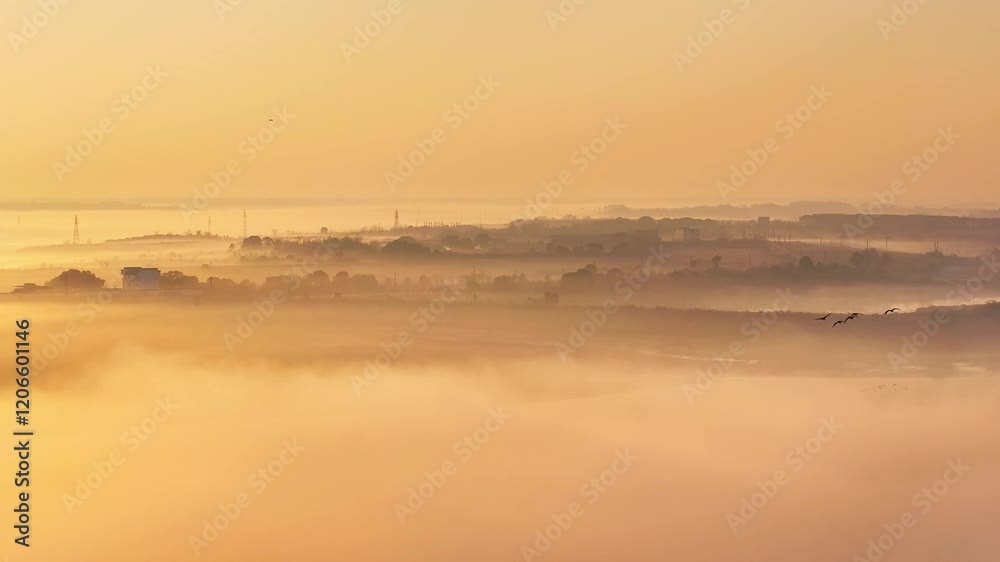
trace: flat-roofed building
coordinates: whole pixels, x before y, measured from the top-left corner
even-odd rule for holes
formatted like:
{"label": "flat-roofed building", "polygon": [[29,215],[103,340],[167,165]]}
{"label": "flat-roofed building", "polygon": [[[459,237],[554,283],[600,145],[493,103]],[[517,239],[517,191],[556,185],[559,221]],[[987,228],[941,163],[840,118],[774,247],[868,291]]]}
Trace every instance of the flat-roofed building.
{"label": "flat-roofed building", "polygon": [[156,268],[130,267],[126,267],[121,270],[122,278],[122,288],[125,290],[153,290],[159,288],[160,276],[160,270]]}

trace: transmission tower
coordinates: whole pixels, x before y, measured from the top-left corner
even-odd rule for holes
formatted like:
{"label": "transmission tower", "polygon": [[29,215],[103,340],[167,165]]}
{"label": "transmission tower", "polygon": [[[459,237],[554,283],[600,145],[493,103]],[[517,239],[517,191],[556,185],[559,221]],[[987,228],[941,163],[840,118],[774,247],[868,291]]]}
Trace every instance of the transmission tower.
{"label": "transmission tower", "polygon": [[75,214],[74,219],[73,244],[75,245],[79,244],[79,231],[78,216]]}

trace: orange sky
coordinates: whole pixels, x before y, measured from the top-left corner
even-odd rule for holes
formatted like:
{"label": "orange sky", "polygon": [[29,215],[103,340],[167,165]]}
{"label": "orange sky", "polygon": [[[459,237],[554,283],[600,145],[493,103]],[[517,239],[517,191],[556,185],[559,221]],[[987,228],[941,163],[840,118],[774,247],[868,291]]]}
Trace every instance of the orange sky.
{"label": "orange sky", "polygon": [[[1000,5],[986,0],[927,0],[894,31],[878,24],[892,15],[894,2],[886,0],[816,0],[808,2],[757,0],[588,0],[564,17],[554,17],[560,0],[245,1],[230,10],[224,0],[129,1],[11,0],[0,7],[3,134],[0,138],[0,196],[1,200],[127,198],[188,199],[233,161],[239,171],[219,197],[435,198],[448,196],[525,199],[566,170],[573,175],[561,198],[615,203],[638,199],[721,204],[718,183],[772,137],[779,147],[727,202],[839,199],[863,202],[898,178],[909,182],[899,204],[997,203],[996,132],[1000,120],[997,65]],[[939,128],[950,126],[961,137],[914,183],[901,169],[908,158],[932,146]],[[811,88],[823,86],[834,93],[789,139],[778,130],[778,120],[808,101]],[[628,127],[583,169],[577,149],[605,133],[605,120],[617,118]],[[391,191],[386,172],[400,173],[400,157],[416,149],[414,139],[430,139],[433,152]],[[714,18],[729,22],[709,26],[722,31],[678,70],[677,56]],[[75,166],[65,147],[86,141],[82,131],[102,127],[111,131]],[[491,76],[497,85],[461,120],[452,109]],[[142,85],[148,68],[162,70],[129,106],[120,96]],[[380,31],[366,44],[355,40],[355,25]],[[285,107],[295,118],[270,124],[272,113]],[[258,133],[267,143],[240,144]],[[372,9],[381,12],[385,26],[373,22]]]}

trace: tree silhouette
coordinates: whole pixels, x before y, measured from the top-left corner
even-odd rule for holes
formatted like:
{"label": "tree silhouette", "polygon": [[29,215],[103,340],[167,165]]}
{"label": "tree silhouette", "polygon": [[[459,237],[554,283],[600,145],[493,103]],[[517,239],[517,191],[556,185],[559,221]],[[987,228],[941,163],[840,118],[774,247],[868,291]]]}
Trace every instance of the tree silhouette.
{"label": "tree silhouette", "polygon": [[426,247],[417,242],[414,238],[408,236],[404,236],[390,242],[383,247],[382,252],[387,254],[408,255],[422,255],[427,254],[431,251]]}
{"label": "tree silhouette", "polygon": [[60,287],[67,289],[86,289],[95,290],[104,287],[105,281],[89,271],[83,271],[75,269],[71,269],[63,272],[57,276],[46,282],[46,286],[59,288]]}
{"label": "tree silhouette", "polygon": [[246,250],[254,250],[261,249],[263,246],[261,238],[258,236],[254,235],[248,237],[243,240],[241,245],[241,249]]}
{"label": "tree silhouette", "polygon": [[198,288],[200,284],[197,276],[188,276],[179,271],[169,271],[161,274],[160,285],[166,289],[191,289]]}

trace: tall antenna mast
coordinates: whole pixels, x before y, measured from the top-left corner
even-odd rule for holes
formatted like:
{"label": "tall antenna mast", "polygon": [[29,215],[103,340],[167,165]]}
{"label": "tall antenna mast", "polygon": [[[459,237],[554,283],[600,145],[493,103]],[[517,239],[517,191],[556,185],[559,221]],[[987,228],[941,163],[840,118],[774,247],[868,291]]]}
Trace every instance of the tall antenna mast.
{"label": "tall antenna mast", "polygon": [[243,211],[243,238],[246,239],[247,237],[247,216],[245,208]]}
{"label": "tall antenna mast", "polygon": [[73,244],[75,245],[79,244],[79,233],[78,216],[75,214],[74,219]]}

